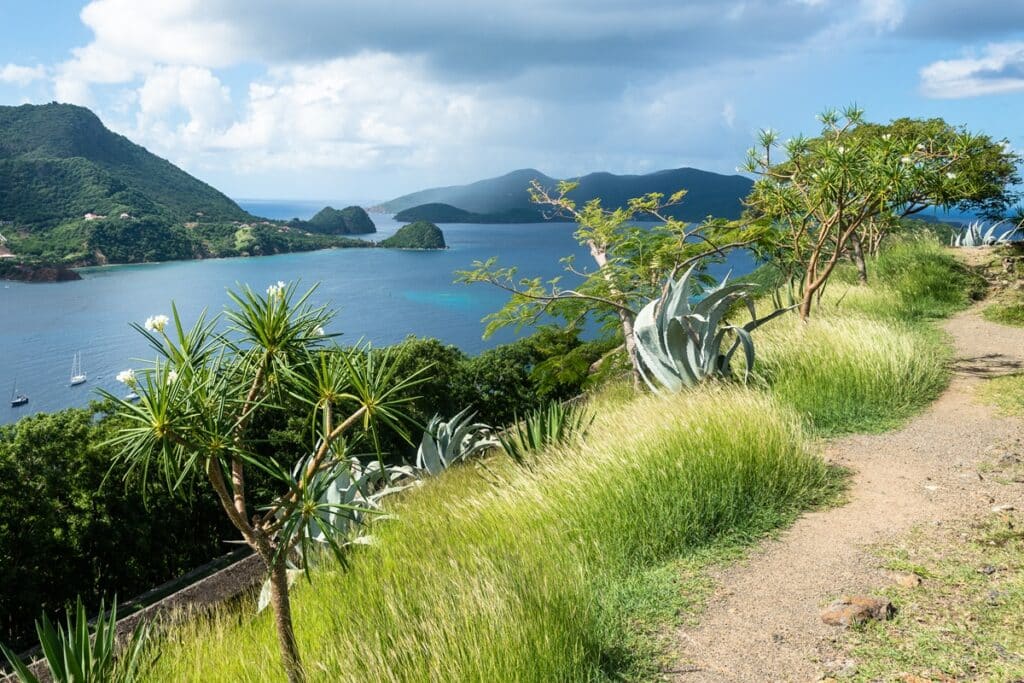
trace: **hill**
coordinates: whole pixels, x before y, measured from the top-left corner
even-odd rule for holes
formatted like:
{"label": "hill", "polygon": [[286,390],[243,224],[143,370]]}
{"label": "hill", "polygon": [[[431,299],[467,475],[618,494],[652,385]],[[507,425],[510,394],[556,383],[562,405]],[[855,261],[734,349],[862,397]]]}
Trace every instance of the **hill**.
{"label": "hill", "polygon": [[464,210],[449,204],[439,203],[429,203],[400,211],[393,216],[395,220],[401,222],[427,221],[437,223],[483,223],[487,224],[540,222],[547,219],[533,207],[529,208],[518,208],[492,213],[477,213]]}
{"label": "hill", "polygon": [[[652,192],[661,192],[667,196],[681,189],[688,189],[689,193],[681,205],[671,208],[670,215],[695,222],[709,215],[727,218],[737,218],[742,210],[741,200],[748,194],[753,182],[743,176],[719,174],[692,168],[678,168],[641,175],[617,175],[604,172],[592,173],[578,178],[579,186],[569,197],[580,203],[599,197],[605,206],[611,208],[622,206],[631,198]],[[482,180],[466,185],[433,188],[398,197],[374,208],[382,211],[396,213],[425,205],[448,205],[470,213],[501,216],[513,211],[522,213],[517,217],[534,216],[534,220],[544,220],[542,211],[530,201],[528,189],[532,180],[538,180],[544,187],[554,189],[559,181],[535,169],[521,169],[499,177]],[[475,220],[472,222],[510,222]]]}
{"label": "hill", "polygon": [[297,227],[254,217],[221,192],[106,127],[92,111],[78,106],[53,103],[45,105],[0,106],[0,229],[10,259],[0,279],[29,270],[49,273],[51,267],[268,254],[334,247],[373,246],[367,242],[341,236],[376,231],[364,210],[354,206],[338,211],[328,207],[310,222]]}
{"label": "hill", "polygon": [[392,236],[380,242],[379,246],[387,248],[410,249],[445,249],[446,245],[443,233],[437,225],[426,221],[418,221],[402,227]]}
{"label": "hill", "polygon": [[94,113],[82,106],[55,104],[0,107],[0,218],[29,228],[39,228],[82,217],[87,213],[104,215],[125,213],[147,215],[157,214],[173,219],[245,220],[252,217],[224,194],[122,136],[109,131]]}
{"label": "hill", "polygon": [[349,206],[341,210],[326,206],[316,214],[308,221],[291,221],[289,225],[304,228],[307,232],[334,235],[367,234],[376,232],[376,227],[372,220],[363,208],[358,206]]}

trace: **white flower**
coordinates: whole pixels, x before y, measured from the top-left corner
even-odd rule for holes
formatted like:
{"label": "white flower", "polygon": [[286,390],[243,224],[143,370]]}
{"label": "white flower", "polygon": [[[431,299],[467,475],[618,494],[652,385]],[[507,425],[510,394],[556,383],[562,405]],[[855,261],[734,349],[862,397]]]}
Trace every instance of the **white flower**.
{"label": "white flower", "polygon": [[178,378],[178,374],[176,370],[170,370],[167,375],[167,383],[171,383],[175,382]]}
{"label": "white flower", "polygon": [[271,285],[267,288],[266,292],[269,297],[275,297],[280,298],[284,296],[287,285],[284,281],[278,281],[277,283]]}
{"label": "white flower", "polygon": [[908,156],[903,156],[901,159],[901,163],[905,164],[909,164],[912,163],[912,159]]}
{"label": "white flower", "polygon": [[891,139],[891,134],[887,134],[889,133],[881,135],[882,139],[882,140],[887,141]]}
{"label": "white flower", "polygon": [[917,146],[917,150],[922,151],[926,150],[925,149],[925,145],[920,143]]}
{"label": "white flower", "polygon": [[136,382],[136,377],[133,369],[128,369],[120,371],[116,376],[117,381],[133,387]]}
{"label": "white flower", "polygon": [[322,326],[318,326],[314,331],[314,335],[322,337],[326,335],[324,328]]}
{"label": "white flower", "polygon": [[951,180],[956,178],[956,173],[952,172],[948,172],[945,174],[947,178]]}
{"label": "white flower", "polygon": [[152,331],[163,332],[169,321],[168,315],[156,315],[148,318],[145,322],[145,330]]}
{"label": "white flower", "polygon": [[839,154],[844,154],[846,150],[845,146],[840,145],[840,146],[837,147],[837,150]]}

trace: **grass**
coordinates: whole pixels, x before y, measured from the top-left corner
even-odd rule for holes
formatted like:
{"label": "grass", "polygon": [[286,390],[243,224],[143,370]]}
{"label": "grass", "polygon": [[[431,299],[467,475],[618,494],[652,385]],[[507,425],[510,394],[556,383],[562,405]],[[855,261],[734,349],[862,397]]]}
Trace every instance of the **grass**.
{"label": "grass", "polygon": [[[456,467],[397,502],[398,519],[377,525],[377,544],[357,551],[346,569],[325,565],[315,572],[315,584],[297,583],[293,605],[299,641],[311,679],[329,681],[556,681],[649,680],[656,678],[666,625],[692,614],[711,592],[706,565],[736,556],[747,544],[790,522],[800,511],[836,498],[840,478],[816,457],[810,445],[817,435],[884,429],[910,417],[941,391],[948,380],[948,344],[928,321],[964,306],[970,301],[971,277],[942,249],[924,241],[896,245],[874,264],[871,286],[854,285],[849,272],[842,272],[807,325],[790,315],[757,331],[758,371],[751,387],[713,386],[671,397],[634,396],[623,384],[606,387],[591,400],[598,417],[585,442],[543,452],[528,471],[504,459],[488,462],[486,476],[471,466]],[[175,626],[158,645],[160,655],[148,680],[259,681],[281,677],[270,614],[255,615],[250,601]]]}
{"label": "grass", "polygon": [[1014,300],[1009,301],[998,301],[989,305],[983,309],[982,316],[989,321],[1011,326],[1024,327],[1024,301]]}
{"label": "grass", "polygon": [[[599,680],[625,676],[649,680],[652,649],[638,624],[662,621],[685,602],[673,564],[690,551],[700,552],[718,539],[728,548],[775,528],[830,495],[834,481],[821,460],[810,454],[799,418],[770,398],[753,390],[715,387],[668,398],[645,397],[600,416],[585,444],[551,453],[532,470],[518,469],[503,460],[490,464],[491,474],[504,480],[499,487],[486,483],[472,466],[459,468],[429,483],[400,504],[400,519],[378,526],[378,544],[359,552],[347,570],[319,570],[314,586],[299,584],[294,605],[298,635],[311,677],[320,680],[461,680],[500,681]],[[253,617],[248,606],[241,612],[226,610],[210,620],[190,622],[165,640],[150,680],[257,681],[281,676],[269,614]]]}
{"label": "grass", "polygon": [[870,285],[857,285],[852,267],[841,267],[807,324],[790,315],[754,333],[758,356],[755,380],[801,414],[815,433],[826,436],[854,432],[876,432],[896,427],[935,399],[949,382],[950,344],[930,321],[966,307],[981,287],[977,278],[934,241],[916,239],[896,242],[869,264]]}
{"label": "grass", "polygon": [[1014,415],[1024,415],[1024,374],[1020,373],[989,378],[978,389],[978,395],[982,400],[998,407],[1003,414]]}
{"label": "grass", "polygon": [[926,531],[920,530],[899,546],[887,551],[886,565],[893,570],[914,572],[924,578],[917,588],[892,587],[887,594],[899,610],[894,621],[875,623],[846,633],[846,646],[857,663],[857,681],[900,680],[907,673],[929,680],[1014,681],[1024,677],[1024,600],[1024,516],[992,515],[982,521]]}

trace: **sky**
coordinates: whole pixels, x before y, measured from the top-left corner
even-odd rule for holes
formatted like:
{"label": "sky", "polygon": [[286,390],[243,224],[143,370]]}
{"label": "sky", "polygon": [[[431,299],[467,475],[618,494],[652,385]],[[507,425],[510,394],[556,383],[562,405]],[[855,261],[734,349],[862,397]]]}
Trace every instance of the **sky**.
{"label": "sky", "polygon": [[785,136],[817,133],[816,113],[856,102],[872,121],[937,116],[1024,148],[1024,0],[310,0],[93,0],[89,2],[0,0],[0,104],[67,102],[90,107],[111,128],[236,198],[379,200],[431,186],[467,182],[530,166],[558,178],[594,172],[639,173],[686,166],[733,174],[759,128],[773,127]]}

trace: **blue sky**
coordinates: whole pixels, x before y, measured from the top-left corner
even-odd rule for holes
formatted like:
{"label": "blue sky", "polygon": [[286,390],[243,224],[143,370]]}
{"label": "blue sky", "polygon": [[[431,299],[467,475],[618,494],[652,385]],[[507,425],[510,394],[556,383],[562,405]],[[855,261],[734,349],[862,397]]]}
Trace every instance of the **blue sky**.
{"label": "blue sky", "polygon": [[759,127],[772,126],[786,135],[816,132],[815,113],[856,101],[872,120],[933,116],[1008,140],[1018,150],[1024,149],[1024,2],[1003,0],[525,0],[495,2],[394,0],[174,0],[95,0],[83,3],[0,0],[0,104],[71,102],[92,108],[111,127],[235,197],[379,200],[427,186],[464,182],[528,166],[565,178],[596,170],[637,173],[685,165],[732,173]]}

